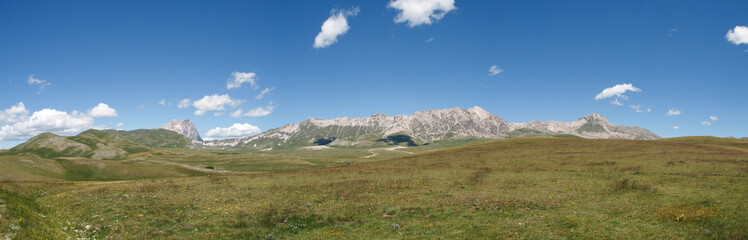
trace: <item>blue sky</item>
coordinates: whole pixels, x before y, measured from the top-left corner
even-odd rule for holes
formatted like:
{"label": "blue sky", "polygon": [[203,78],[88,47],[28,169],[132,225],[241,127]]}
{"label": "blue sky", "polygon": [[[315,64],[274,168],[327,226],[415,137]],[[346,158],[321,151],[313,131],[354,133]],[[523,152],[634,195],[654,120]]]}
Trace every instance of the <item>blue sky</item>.
{"label": "blue sky", "polygon": [[[375,113],[408,114],[422,110],[478,106],[511,122],[538,120],[573,121],[589,113],[601,113],[613,123],[647,128],[664,137],[695,135],[747,136],[748,102],[748,27],[748,1],[458,1],[440,0],[444,4],[409,6],[407,1],[338,1],[0,1],[0,148],[10,148],[42,130],[69,136],[88,127],[131,129],[156,128],[173,119],[191,119],[204,137],[212,129],[243,124],[238,134],[250,134],[258,129],[265,130],[310,118],[365,117]],[[598,100],[594,99],[605,89],[627,83],[637,90]],[[226,82],[235,80],[234,72],[247,81],[230,90]],[[493,64],[504,71],[494,75],[488,71]],[[321,35],[321,27],[330,18],[330,27]],[[255,99],[263,89],[272,89],[261,99]],[[324,44],[314,44],[318,35],[328,41]],[[177,106],[182,99],[190,99],[183,109]],[[681,111],[679,115],[666,115],[670,109]],[[621,106],[610,104],[617,99]],[[639,106],[640,113],[630,106]],[[195,115],[202,108],[206,113]]]}

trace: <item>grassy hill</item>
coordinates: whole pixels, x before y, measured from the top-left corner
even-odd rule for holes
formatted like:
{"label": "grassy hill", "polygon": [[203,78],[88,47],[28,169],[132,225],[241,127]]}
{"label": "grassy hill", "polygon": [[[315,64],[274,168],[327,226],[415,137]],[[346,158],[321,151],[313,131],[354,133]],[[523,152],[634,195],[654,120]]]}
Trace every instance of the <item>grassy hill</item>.
{"label": "grassy hill", "polygon": [[748,151],[748,142],[740,139],[730,138],[723,138],[708,136],[691,136],[687,137],[680,137],[664,139],[660,141],[678,142],[676,143],[693,144],[708,145],[725,147],[735,149],[739,149]]}
{"label": "grassy hill", "polygon": [[182,239],[407,239],[631,239],[654,238],[677,239],[746,239],[748,226],[748,153],[727,143],[693,139],[686,142],[676,139],[656,141],[543,138],[516,138],[474,143],[458,147],[378,161],[357,163],[353,165],[274,173],[229,175],[112,182],[18,183],[0,184],[0,195],[5,211],[0,218],[0,234],[13,234],[18,239],[103,238]]}
{"label": "grassy hill", "polygon": [[60,136],[50,133],[44,133],[36,136],[24,143],[10,149],[9,154],[30,154],[45,158],[68,157],[82,157],[98,159],[122,159],[131,154],[146,152],[152,149],[133,142],[118,134],[91,129],[83,132],[75,136],[67,137]]}
{"label": "grassy hill", "polygon": [[108,129],[104,131],[112,133],[116,133],[124,137],[133,142],[152,148],[192,148],[194,147],[189,139],[178,133],[170,130],[162,129],[140,129],[128,131]]}

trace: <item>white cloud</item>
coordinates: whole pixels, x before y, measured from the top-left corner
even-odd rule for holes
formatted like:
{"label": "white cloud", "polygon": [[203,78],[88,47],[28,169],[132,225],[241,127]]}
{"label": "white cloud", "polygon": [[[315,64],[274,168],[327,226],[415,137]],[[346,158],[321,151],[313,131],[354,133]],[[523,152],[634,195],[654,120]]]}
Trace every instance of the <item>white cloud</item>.
{"label": "white cloud", "polygon": [[641,106],[639,105],[630,105],[630,107],[634,110],[636,111],[634,112],[644,112],[641,110]]}
{"label": "white cloud", "polygon": [[243,110],[239,109],[231,113],[230,116],[233,117],[237,118],[242,117],[261,117],[266,116],[272,113],[273,112],[275,107],[271,101],[267,106],[263,107],[258,107],[245,112]]}
{"label": "white cloud", "polygon": [[456,9],[454,4],[454,0],[395,0],[388,3],[388,7],[396,9],[400,11],[394,20],[397,23],[408,22],[408,26],[412,28],[419,25],[425,24],[429,25],[441,19],[449,12]]}
{"label": "white cloud", "polygon": [[737,26],[733,29],[728,31],[725,37],[728,41],[736,45],[743,44],[748,44],[748,27],[746,26]]}
{"label": "white cloud", "polygon": [[712,123],[708,121],[704,121],[700,123],[702,126],[710,126],[711,124]]}
{"label": "white cloud", "polygon": [[25,108],[25,105],[21,102],[19,102],[19,103],[9,108],[2,111],[0,111],[0,123],[12,123],[24,120],[28,115],[29,111]]}
{"label": "white cloud", "polygon": [[651,112],[653,110],[651,108],[647,108],[647,112]]}
{"label": "white cloud", "polygon": [[145,106],[143,105],[139,105],[134,108],[136,109],[145,109]]}
{"label": "white cloud", "polygon": [[117,127],[121,127],[125,124],[122,122],[118,123],[116,125]]}
{"label": "white cloud", "polygon": [[315,38],[313,46],[315,48],[324,48],[329,46],[337,42],[338,36],[345,34],[350,28],[347,21],[347,17],[357,15],[359,11],[359,7],[354,7],[347,10],[333,10],[330,17],[321,25],[321,30]]}
{"label": "white cloud", "polygon": [[233,125],[227,128],[215,127],[217,128],[212,129],[207,132],[206,136],[211,137],[225,138],[230,137],[239,137],[248,136],[260,133],[261,131],[259,127],[246,123],[242,124],[238,123],[234,123]]}
{"label": "white cloud", "polygon": [[673,126],[673,127],[674,130],[678,130],[679,128],[679,126]]}
{"label": "white cloud", "polygon": [[107,104],[103,103],[99,103],[98,105],[93,108],[88,110],[88,115],[95,118],[108,118],[117,117],[117,114],[115,109],[108,106]]}
{"label": "white cloud", "polygon": [[494,76],[504,71],[504,70],[500,68],[496,65],[492,65],[489,69],[489,76]]}
{"label": "white cloud", "polygon": [[675,109],[669,109],[667,113],[665,114],[668,116],[676,116],[681,114],[681,110]]}
{"label": "white cloud", "polygon": [[244,100],[236,99],[231,98],[228,94],[220,95],[215,94],[213,95],[205,96],[201,99],[194,102],[193,106],[198,109],[194,113],[195,115],[200,116],[204,114],[208,111],[218,111],[225,110],[225,106],[236,107],[244,102]]}
{"label": "white cloud", "polygon": [[424,41],[427,43],[429,43],[433,41],[435,39],[432,37]]}
{"label": "white cloud", "polygon": [[620,102],[618,98],[616,98],[610,102],[611,104],[619,106],[623,106],[623,103]]}
{"label": "white cloud", "polygon": [[274,87],[270,88],[266,88],[259,93],[255,98],[255,99],[259,100],[264,98],[264,96],[270,93],[270,91],[274,90]]}
{"label": "white cloud", "polygon": [[671,28],[673,29],[668,29],[667,32],[668,36],[672,36],[673,33],[678,31],[678,28]]}
{"label": "white cloud", "polygon": [[34,112],[30,117],[26,117],[12,124],[0,126],[0,141],[14,141],[25,140],[41,133],[48,132],[65,135],[77,133],[83,130],[91,128],[94,122],[92,117],[76,111],[69,113],[52,109],[44,109],[39,111]]}
{"label": "white cloud", "polygon": [[595,100],[597,100],[609,98],[614,97],[614,96],[619,98],[626,99],[626,96],[622,94],[628,91],[637,92],[641,92],[642,90],[633,86],[633,85],[629,83],[630,84],[620,84],[604,89],[602,92],[595,96]]}
{"label": "white cloud", "polygon": [[711,121],[717,121],[718,119],[718,117],[716,116],[711,116],[709,117]]}
{"label": "white cloud", "polygon": [[237,71],[232,73],[232,77],[227,80],[227,83],[226,88],[228,89],[239,88],[244,83],[249,83],[250,85],[253,89],[257,89],[259,87],[257,84],[257,79],[258,81],[257,75],[253,72],[239,72]]}
{"label": "white cloud", "polygon": [[178,104],[178,108],[187,108],[191,106],[191,100],[187,98],[180,100]]}
{"label": "white cloud", "polygon": [[42,80],[34,77],[34,75],[33,74],[28,76],[27,81],[28,84],[33,86],[34,85],[38,85],[39,89],[37,93],[38,94],[40,94],[42,90],[43,90],[47,87],[52,85],[51,83],[46,81],[47,80]]}
{"label": "white cloud", "polygon": [[159,101],[158,104],[164,106],[166,105],[166,103],[165,99],[163,99]]}

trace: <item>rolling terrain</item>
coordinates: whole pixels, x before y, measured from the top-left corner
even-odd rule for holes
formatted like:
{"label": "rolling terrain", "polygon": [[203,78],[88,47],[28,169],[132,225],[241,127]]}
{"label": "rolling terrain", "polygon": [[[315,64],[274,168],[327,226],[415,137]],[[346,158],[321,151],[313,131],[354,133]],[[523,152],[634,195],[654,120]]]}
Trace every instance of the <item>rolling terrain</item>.
{"label": "rolling terrain", "polygon": [[[432,150],[376,161],[354,162],[350,165],[270,173],[216,174],[202,176],[104,182],[8,182],[0,185],[0,234],[16,239],[113,238],[174,239],[436,239],[475,239],[498,238],[521,239],[639,239],[644,238],[685,239],[746,239],[748,226],[748,153],[743,140],[705,137],[688,137],[653,141],[637,140],[611,140],[547,137],[543,138],[518,138],[482,141],[439,150]],[[399,148],[394,151],[408,151],[428,146]],[[382,155],[389,150],[374,150]],[[322,153],[327,150],[308,150]]]}

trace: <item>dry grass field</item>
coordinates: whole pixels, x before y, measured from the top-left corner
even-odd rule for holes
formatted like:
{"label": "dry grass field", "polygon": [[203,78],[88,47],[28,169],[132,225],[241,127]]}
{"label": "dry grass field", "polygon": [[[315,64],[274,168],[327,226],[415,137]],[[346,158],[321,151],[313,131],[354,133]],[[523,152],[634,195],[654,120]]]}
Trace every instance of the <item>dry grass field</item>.
{"label": "dry grass field", "polygon": [[692,137],[652,141],[545,138],[524,138],[484,141],[457,147],[368,162],[355,162],[349,165],[265,173],[225,174],[115,181],[63,181],[9,182],[0,184],[0,236],[15,239],[298,239],[748,239],[748,141],[702,137]]}

